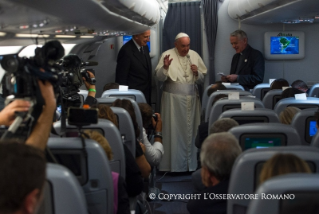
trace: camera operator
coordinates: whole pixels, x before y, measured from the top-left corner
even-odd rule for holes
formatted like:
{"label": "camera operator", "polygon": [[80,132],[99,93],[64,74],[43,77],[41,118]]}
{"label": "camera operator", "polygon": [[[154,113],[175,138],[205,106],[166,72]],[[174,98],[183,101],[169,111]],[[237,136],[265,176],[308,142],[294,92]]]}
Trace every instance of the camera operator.
{"label": "camera operator", "polygon": [[[86,80],[83,76],[82,78],[83,80],[86,88],[88,91],[88,95],[84,103],[84,105],[86,104],[90,106],[95,105],[97,104],[97,100],[95,99],[96,93],[96,86],[92,84],[91,84],[87,81]],[[90,78],[95,78],[95,75],[91,72],[87,70],[86,72],[88,73]]]}
{"label": "camera operator", "polygon": [[42,150],[45,150],[48,139],[50,134],[52,122],[53,122],[53,118],[56,108],[56,101],[52,85],[49,81],[44,81],[38,80],[39,87],[41,92],[41,94],[45,102],[45,104],[43,107],[42,112],[36,123],[36,124],[30,135],[26,141],[26,144],[36,147]]}
{"label": "camera operator", "polygon": [[[160,162],[164,153],[164,149],[162,143],[162,121],[161,116],[159,113],[155,113],[154,117],[156,118],[152,117],[152,107],[145,103],[138,103],[141,112],[143,123],[143,142],[145,146],[145,155],[148,162],[153,166],[157,166]],[[149,128],[150,123],[155,132],[154,139],[154,144],[152,145],[149,141],[149,140],[145,130]]]}
{"label": "camera operator", "polygon": [[29,101],[21,100],[15,100],[12,102],[3,109],[0,113],[0,125],[10,126],[12,124],[15,119],[15,112],[23,112],[28,111],[30,107],[30,103]]}
{"label": "camera operator", "polygon": [[[52,85],[49,81],[42,82],[41,80],[38,80],[38,84],[43,98],[45,103],[43,107],[42,112],[40,116],[37,121],[35,126],[25,143],[43,150],[45,149],[49,135],[51,130],[51,126],[56,107],[56,101]],[[16,118],[15,112],[21,112],[28,111],[30,107],[30,103],[28,101],[22,100],[17,99],[12,102],[3,109],[0,113],[0,125],[10,126]]]}

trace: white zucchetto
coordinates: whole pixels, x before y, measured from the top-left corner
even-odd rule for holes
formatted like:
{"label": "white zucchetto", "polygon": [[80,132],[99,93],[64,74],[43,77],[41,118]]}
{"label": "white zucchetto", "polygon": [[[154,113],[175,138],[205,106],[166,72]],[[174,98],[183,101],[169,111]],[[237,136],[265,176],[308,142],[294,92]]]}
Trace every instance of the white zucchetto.
{"label": "white zucchetto", "polygon": [[178,36],[175,37],[175,41],[176,40],[183,37],[188,37],[189,39],[189,37],[186,33],[182,33],[182,32],[176,35]]}

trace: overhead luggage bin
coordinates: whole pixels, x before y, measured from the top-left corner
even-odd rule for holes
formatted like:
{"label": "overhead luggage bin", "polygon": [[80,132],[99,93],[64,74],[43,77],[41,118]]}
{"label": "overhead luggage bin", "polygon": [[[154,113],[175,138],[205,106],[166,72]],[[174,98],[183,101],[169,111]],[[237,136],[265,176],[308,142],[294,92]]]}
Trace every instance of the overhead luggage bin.
{"label": "overhead luggage bin", "polygon": [[[262,24],[287,23],[291,24],[295,23],[308,22],[307,20],[300,21],[298,17],[314,17],[317,13],[311,12],[318,10],[319,4],[312,0],[229,0],[228,13],[231,18],[235,20],[241,20],[242,23],[249,24]],[[298,16],[295,15],[298,14]]]}
{"label": "overhead luggage bin", "polygon": [[[97,33],[109,31],[118,31],[118,33],[134,34],[142,32],[146,30],[151,26],[157,23],[160,18],[159,6],[156,0],[136,0],[132,1],[122,0],[107,0],[103,1],[99,0],[67,0],[45,1],[37,0],[31,1],[15,0],[11,1],[5,0],[0,1],[8,4],[16,3],[20,4],[20,7],[25,7],[25,11],[30,11],[30,13],[26,12],[24,22],[27,25],[32,26],[33,22],[27,17],[38,17],[37,20],[45,14],[50,17],[48,21],[47,28],[50,28],[53,33],[56,27],[67,26],[75,26],[79,29],[85,28],[89,34],[93,32]],[[5,9],[15,11],[9,7]],[[3,23],[9,25],[11,23]],[[30,29],[24,32],[30,31]]]}

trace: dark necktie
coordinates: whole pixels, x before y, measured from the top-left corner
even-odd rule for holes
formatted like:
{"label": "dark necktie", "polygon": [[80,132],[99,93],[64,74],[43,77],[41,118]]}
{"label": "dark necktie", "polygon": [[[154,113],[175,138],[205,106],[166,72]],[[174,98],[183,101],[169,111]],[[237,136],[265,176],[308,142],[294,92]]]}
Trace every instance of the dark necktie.
{"label": "dark necktie", "polygon": [[140,47],[140,53],[144,55],[143,47]]}

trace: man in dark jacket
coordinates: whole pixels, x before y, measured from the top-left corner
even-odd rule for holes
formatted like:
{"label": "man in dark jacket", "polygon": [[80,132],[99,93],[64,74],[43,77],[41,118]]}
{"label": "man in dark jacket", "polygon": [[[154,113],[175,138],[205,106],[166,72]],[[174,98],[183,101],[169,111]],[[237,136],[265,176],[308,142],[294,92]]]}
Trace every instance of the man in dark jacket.
{"label": "man in dark jacket", "polygon": [[151,59],[149,54],[149,50],[147,44],[150,38],[150,30],[145,31],[145,32],[132,36],[132,39],[123,46],[120,51],[117,58],[116,77],[115,82],[121,85],[128,85],[129,89],[133,89],[140,90],[144,95],[148,104],[151,104],[151,94],[152,74]]}
{"label": "man in dark jacket", "polygon": [[248,44],[248,40],[247,35],[243,30],[237,30],[230,34],[230,41],[232,45],[236,52],[232,59],[231,66],[230,75],[222,76],[221,79],[224,82],[236,82],[243,86],[247,90],[254,88],[258,84],[263,82],[265,66],[264,58],[261,52],[253,48]]}
{"label": "man in dark jacket", "polygon": [[213,134],[206,138],[202,146],[200,156],[202,168],[201,171],[202,182],[207,188],[199,192],[195,193],[201,197],[196,199],[191,198],[188,203],[187,206],[188,211],[192,214],[198,213],[205,214],[227,214],[227,200],[223,199],[215,198],[214,195],[223,194],[227,194],[228,190],[229,180],[232,167],[236,159],[242,151],[237,139],[230,133],[226,132],[219,133]]}

